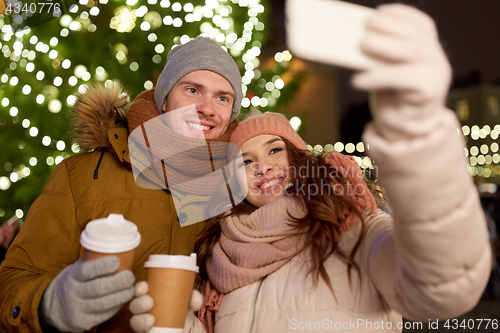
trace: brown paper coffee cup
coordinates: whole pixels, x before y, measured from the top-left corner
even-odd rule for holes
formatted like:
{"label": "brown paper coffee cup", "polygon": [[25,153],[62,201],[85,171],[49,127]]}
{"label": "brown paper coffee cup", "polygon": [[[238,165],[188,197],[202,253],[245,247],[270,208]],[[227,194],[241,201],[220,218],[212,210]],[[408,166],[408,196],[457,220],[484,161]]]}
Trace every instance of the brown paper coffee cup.
{"label": "brown paper coffee cup", "polygon": [[86,261],[100,258],[108,256],[113,255],[118,257],[120,261],[120,265],[116,273],[124,270],[132,270],[133,263],[134,259],[135,249],[126,252],[116,253],[105,253],[95,252],[84,248],[84,257]]}
{"label": "brown paper coffee cup", "polygon": [[168,255],[151,255],[145,265],[147,272],[147,280],[149,288],[148,294],[154,299],[154,306],[150,313],[156,317],[155,328],[169,328],[182,330],[184,326],[194,285],[195,277],[198,271],[196,264],[196,253],[190,256]]}

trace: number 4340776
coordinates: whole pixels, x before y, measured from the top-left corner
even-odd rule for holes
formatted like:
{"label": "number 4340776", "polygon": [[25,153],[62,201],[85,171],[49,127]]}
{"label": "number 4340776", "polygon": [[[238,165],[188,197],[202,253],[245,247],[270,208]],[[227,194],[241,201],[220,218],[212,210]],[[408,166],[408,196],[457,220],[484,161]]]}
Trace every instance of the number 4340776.
{"label": "number 4340776", "polygon": [[61,12],[60,3],[50,3],[52,2],[44,3],[36,3],[26,4],[28,3],[23,4],[22,2],[17,2],[13,4],[8,2],[4,12],[8,15],[10,15],[13,13],[17,14],[24,13],[29,14],[44,13],[49,13],[60,14]]}
{"label": "number 4340776", "polygon": [[498,319],[463,319],[461,322],[457,319],[448,319],[443,326],[447,329],[456,329],[460,328],[472,330],[478,330],[482,328],[487,329],[490,327],[496,330],[499,328],[499,324]]}

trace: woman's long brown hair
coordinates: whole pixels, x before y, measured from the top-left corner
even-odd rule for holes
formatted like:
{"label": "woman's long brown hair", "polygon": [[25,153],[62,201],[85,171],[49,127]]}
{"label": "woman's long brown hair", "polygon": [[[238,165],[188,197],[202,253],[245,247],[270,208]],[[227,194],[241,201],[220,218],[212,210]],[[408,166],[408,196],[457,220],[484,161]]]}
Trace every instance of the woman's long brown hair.
{"label": "woman's long brown hair", "polygon": [[[287,195],[291,195],[299,201],[304,202],[308,211],[308,215],[301,219],[292,219],[299,232],[305,232],[308,238],[308,242],[311,246],[311,265],[308,272],[312,277],[314,286],[318,285],[320,277],[325,281],[334,296],[335,294],[329,277],[323,263],[332,255],[336,255],[347,264],[349,282],[352,288],[351,270],[354,267],[360,277],[359,282],[361,286],[360,268],[353,258],[360,245],[365,233],[365,221],[363,216],[356,206],[347,198],[341,194],[336,193],[331,185],[331,175],[335,173],[337,181],[344,186],[346,182],[341,173],[335,171],[335,166],[330,166],[325,162],[324,155],[314,156],[308,151],[300,150],[294,146],[287,140],[283,139],[287,148],[289,163],[293,170],[298,170],[293,179],[294,188],[287,190]],[[219,240],[221,233],[220,222],[229,215],[246,215],[257,209],[244,200],[227,214],[222,214],[210,219],[195,241],[195,251],[197,255],[200,272],[198,284],[203,285],[209,279],[206,266],[211,257],[213,248]],[[342,231],[337,214],[340,204],[348,205],[359,217],[361,226],[358,238],[353,248],[348,254],[338,247]],[[302,191],[293,190],[302,187],[309,188],[314,185],[318,189],[326,189],[320,191],[315,195]],[[375,184],[368,182],[368,188],[374,192],[377,188]],[[380,199],[380,193],[372,193],[377,195]]]}

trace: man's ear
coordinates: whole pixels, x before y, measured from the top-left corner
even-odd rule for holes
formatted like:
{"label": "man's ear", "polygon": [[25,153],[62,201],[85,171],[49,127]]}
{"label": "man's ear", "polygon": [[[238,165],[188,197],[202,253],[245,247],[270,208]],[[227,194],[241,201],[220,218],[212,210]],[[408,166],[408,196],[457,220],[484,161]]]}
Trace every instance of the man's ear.
{"label": "man's ear", "polygon": [[165,113],[166,111],[165,112],[166,108],[167,101],[166,98],[163,104],[162,110],[163,112],[161,113]]}

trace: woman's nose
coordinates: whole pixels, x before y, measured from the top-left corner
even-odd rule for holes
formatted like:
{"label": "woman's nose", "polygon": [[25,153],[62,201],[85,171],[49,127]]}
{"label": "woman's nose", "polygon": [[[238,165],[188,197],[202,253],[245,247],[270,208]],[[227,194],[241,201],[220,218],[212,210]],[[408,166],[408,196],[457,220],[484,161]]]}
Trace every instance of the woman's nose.
{"label": "woman's nose", "polygon": [[257,169],[256,171],[257,175],[267,175],[273,168],[273,166],[269,164],[263,163],[258,163]]}

